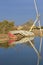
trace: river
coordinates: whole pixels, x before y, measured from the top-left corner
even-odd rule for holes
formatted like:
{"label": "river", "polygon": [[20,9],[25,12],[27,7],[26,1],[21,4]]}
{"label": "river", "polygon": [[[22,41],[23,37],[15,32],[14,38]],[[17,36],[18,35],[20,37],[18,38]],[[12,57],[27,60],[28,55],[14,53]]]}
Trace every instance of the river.
{"label": "river", "polygon": [[[13,47],[5,48],[0,47],[0,65],[37,65],[38,56],[37,55],[33,48],[32,49],[31,45],[27,44],[18,44],[14,46]],[[33,43],[37,49],[38,50],[39,50],[40,38],[41,37],[35,37],[33,41]],[[42,45],[42,49],[41,53],[42,59],[40,60],[40,64],[38,65],[43,65],[43,44]],[[43,41],[41,42],[43,43]]]}

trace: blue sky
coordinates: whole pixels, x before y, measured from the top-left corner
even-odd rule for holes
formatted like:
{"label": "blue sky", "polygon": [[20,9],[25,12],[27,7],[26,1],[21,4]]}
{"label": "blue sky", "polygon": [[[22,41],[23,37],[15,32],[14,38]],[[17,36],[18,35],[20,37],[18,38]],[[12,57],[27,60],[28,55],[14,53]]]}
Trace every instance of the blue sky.
{"label": "blue sky", "polygon": [[[22,24],[27,21],[31,19],[35,20],[36,16],[36,13],[34,5],[34,1],[32,0],[0,0],[0,21],[5,20],[15,21],[15,24],[18,25]],[[36,0],[37,2],[38,8],[40,15],[41,24],[43,25],[43,0]]]}

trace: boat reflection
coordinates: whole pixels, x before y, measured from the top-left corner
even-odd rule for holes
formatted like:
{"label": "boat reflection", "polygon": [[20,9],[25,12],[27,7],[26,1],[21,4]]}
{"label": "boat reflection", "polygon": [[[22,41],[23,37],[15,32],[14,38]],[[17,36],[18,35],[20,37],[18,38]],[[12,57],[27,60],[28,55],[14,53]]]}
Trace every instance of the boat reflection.
{"label": "boat reflection", "polygon": [[9,48],[9,47],[13,47],[18,44],[25,44],[33,48],[39,58],[41,58],[39,51],[37,50],[33,42],[34,38],[35,37],[26,37],[18,41],[14,42],[13,42],[9,45],[8,41],[7,43],[3,43],[1,44],[0,42],[0,47]]}
{"label": "boat reflection", "polygon": [[[0,48],[9,48],[9,47],[14,47],[15,45],[17,45],[17,44],[25,44],[29,46],[31,46],[28,40],[28,39],[31,40],[31,42],[34,44],[34,37],[29,37],[19,41],[13,42],[13,43],[11,43],[11,45],[9,45],[9,42],[6,42],[6,43],[0,43]],[[25,40],[27,41],[25,42]],[[26,39],[27,39],[27,40]]]}

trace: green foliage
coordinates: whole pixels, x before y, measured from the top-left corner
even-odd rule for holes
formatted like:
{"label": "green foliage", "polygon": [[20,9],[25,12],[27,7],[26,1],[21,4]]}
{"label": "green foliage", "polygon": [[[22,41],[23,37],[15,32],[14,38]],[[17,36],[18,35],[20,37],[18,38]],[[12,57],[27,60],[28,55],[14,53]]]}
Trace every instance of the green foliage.
{"label": "green foliage", "polygon": [[5,20],[1,22],[0,23],[0,33],[7,33],[12,30],[13,30],[14,24],[14,22],[10,22],[6,20]]}
{"label": "green foliage", "polygon": [[28,21],[22,25],[20,26],[22,26],[22,30],[30,30],[30,29],[34,22],[32,21],[34,20],[30,20]]}
{"label": "green foliage", "polygon": [[43,29],[43,26],[40,27]]}
{"label": "green foliage", "polygon": [[9,47],[8,42],[4,43],[0,43],[0,47],[7,48]]}

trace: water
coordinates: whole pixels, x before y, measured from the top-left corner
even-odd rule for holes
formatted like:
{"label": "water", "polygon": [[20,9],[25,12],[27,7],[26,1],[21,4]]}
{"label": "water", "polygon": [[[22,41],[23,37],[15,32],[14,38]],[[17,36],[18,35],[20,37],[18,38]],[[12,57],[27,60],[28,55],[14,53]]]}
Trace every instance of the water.
{"label": "water", "polygon": [[[38,57],[36,53],[32,47],[28,44],[18,44],[13,47],[5,48],[0,47],[0,65],[37,65],[37,61]],[[37,49],[39,49],[40,38],[39,37],[35,37],[33,41],[34,44]],[[41,53],[42,59],[40,61],[40,65],[43,65],[43,46],[42,44],[42,49]]]}

